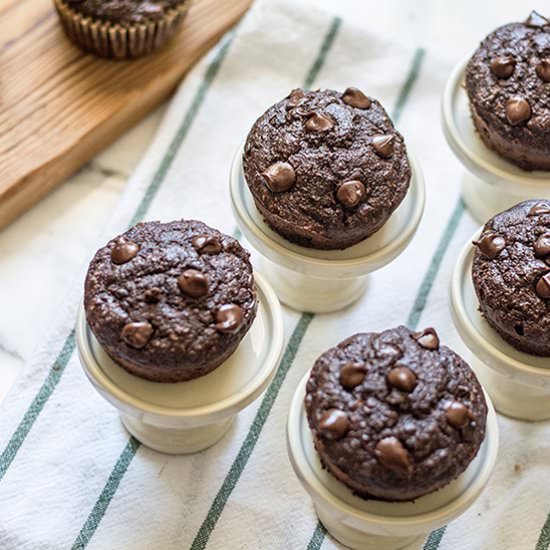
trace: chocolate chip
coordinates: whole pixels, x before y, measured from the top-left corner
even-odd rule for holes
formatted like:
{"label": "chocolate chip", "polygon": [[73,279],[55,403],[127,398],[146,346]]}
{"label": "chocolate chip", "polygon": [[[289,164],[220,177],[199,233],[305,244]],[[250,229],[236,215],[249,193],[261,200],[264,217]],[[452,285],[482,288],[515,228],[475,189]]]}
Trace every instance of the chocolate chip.
{"label": "chocolate chip", "polygon": [[395,367],[388,373],[387,380],[389,384],[393,387],[398,389],[404,392],[410,393],[414,388],[416,384],[416,376],[412,370],[407,367]]}
{"label": "chocolate chip", "polygon": [[537,74],[540,79],[547,83],[550,82],[550,58],[546,58],[541,60],[535,69]]}
{"label": "chocolate chip", "polygon": [[315,112],[310,115],[305,124],[307,130],[313,132],[326,132],[334,127],[334,122],[330,116],[320,113]]}
{"label": "chocolate chip", "polygon": [[339,379],[341,384],[345,389],[350,390],[362,383],[365,377],[366,373],[365,369],[363,365],[352,363],[350,363],[341,368]]}
{"label": "chocolate chip", "polygon": [[221,252],[222,248],[221,244],[219,240],[216,236],[210,235],[197,235],[192,240],[192,244],[195,249],[200,253],[211,254],[216,254]]}
{"label": "chocolate chip", "polygon": [[482,237],[480,240],[473,243],[484,256],[489,259],[493,259],[499,255],[501,251],[505,248],[505,242],[504,238],[496,234],[491,232]]}
{"label": "chocolate chip", "polygon": [[183,293],[189,296],[196,298],[204,296],[208,293],[208,281],[205,275],[199,271],[194,269],[186,269],[178,278],[178,286]]}
{"label": "chocolate chip", "polygon": [[242,308],[235,304],[225,304],[220,307],[216,313],[215,318],[216,320],[215,329],[222,333],[235,333],[240,327],[244,317]]}
{"label": "chocolate chip", "polygon": [[492,71],[498,78],[502,79],[506,79],[513,75],[516,63],[512,57],[508,56],[502,56],[496,58],[491,61],[490,66]]}
{"label": "chocolate chip", "polygon": [[440,341],[435,329],[429,327],[422,331],[413,333],[412,337],[416,340],[419,345],[424,348],[430,350],[435,350],[439,348]]}
{"label": "chocolate chip", "polygon": [[127,345],[136,349],[141,349],[148,343],[153,333],[153,328],[149,322],[144,321],[140,322],[132,322],[125,325],[121,332],[121,338]]}
{"label": "chocolate chip", "polygon": [[375,448],[375,454],[380,464],[385,467],[401,474],[410,474],[411,466],[408,452],[400,441],[395,437],[392,436],[381,439],[377,444]]}
{"label": "chocolate chip", "polygon": [[550,24],[550,21],[541,15],[537,12],[533,10],[525,21],[525,25],[536,28],[545,26]]}
{"label": "chocolate chip", "polygon": [[353,87],[348,87],[345,91],[341,99],[349,106],[361,109],[366,109],[370,108],[371,104],[370,100],[362,91],[357,88]]}
{"label": "chocolate chip", "polygon": [[394,149],[394,145],[395,135],[375,135],[372,139],[372,143],[376,153],[383,158],[389,158],[392,156]]}
{"label": "chocolate chip", "polygon": [[296,180],[296,175],[293,166],[287,162],[276,162],[268,167],[262,174],[265,180],[267,187],[273,192],[278,193],[286,191],[292,187]]}
{"label": "chocolate chip", "polygon": [[354,207],[366,197],[366,190],[364,184],[358,180],[351,180],[341,184],[338,188],[336,194],[337,200],[346,207]]}
{"label": "chocolate chip", "polygon": [[290,92],[289,98],[287,102],[287,107],[293,108],[300,104],[300,103],[305,96],[304,90],[300,89],[295,89]]}
{"label": "chocolate chip", "polygon": [[115,245],[111,250],[111,259],[113,263],[118,264],[122,264],[126,263],[134,258],[138,253],[140,249],[139,245],[129,240],[123,239],[125,238],[120,238]]}
{"label": "chocolate chip", "polygon": [[521,124],[529,120],[532,114],[529,102],[524,98],[520,96],[511,96],[506,102],[505,108],[508,121],[513,126]]}
{"label": "chocolate chip", "polygon": [[540,258],[545,257],[550,255],[550,233],[546,233],[540,236],[539,236],[534,245],[535,256]]}
{"label": "chocolate chip", "polygon": [[320,419],[319,426],[322,434],[326,439],[337,440],[345,436],[349,429],[349,420],[347,416],[343,411],[336,409],[331,409],[324,412]]}
{"label": "chocolate chip", "polygon": [[536,293],[540,298],[545,299],[550,299],[550,273],[547,273],[541,277],[537,282],[535,288]]}
{"label": "chocolate chip", "polygon": [[449,424],[458,429],[463,429],[469,424],[471,416],[470,410],[466,406],[461,403],[457,401],[454,401],[446,408],[445,413],[446,418]]}
{"label": "chocolate chip", "polygon": [[541,203],[536,203],[530,210],[527,215],[528,216],[533,216],[546,214],[550,214],[550,205],[540,202]]}

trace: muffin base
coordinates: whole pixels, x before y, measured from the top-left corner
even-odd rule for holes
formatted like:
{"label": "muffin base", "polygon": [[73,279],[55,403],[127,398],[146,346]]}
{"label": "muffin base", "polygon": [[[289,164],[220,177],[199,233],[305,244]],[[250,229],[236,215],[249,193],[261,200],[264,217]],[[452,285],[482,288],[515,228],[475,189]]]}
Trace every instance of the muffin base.
{"label": "muffin base", "polygon": [[550,171],[550,155],[529,148],[518,142],[510,142],[502,138],[497,132],[493,131],[476,111],[474,107],[470,103],[470,109],[472,120],[477,131],[484,144],[490,149],[496,152],[498,155],[526,171],[541,170]]}
{"label": "muffin base", "polygon": [[479,310],[486,321],[504,340],[517,350],[521,352],[537,356],[546,357],[550,357],[550,344],[544,343],[537,343],[533,341],[529,341],[524,338],[514,336],[497,324],[492,318],[490,310],[480,305]]}
{"label": "muffin base", "polygon": [[183,0],[179,7],[168,12],[161,20],[126,26],[97,20],[84,16],[68,7],[63,0],[53,0],[65,32],[70,39],[83,50],[105,58],[121,60],[135,58],[150,54],[165,44],[179,29],[191,4],[191,0]]}

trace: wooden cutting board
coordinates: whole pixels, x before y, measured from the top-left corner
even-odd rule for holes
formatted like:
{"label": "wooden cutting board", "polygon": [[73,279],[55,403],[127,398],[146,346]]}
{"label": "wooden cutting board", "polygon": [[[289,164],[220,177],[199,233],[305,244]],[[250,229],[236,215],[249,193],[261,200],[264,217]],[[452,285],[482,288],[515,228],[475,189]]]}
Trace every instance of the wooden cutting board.
{"label": "wooden cutting board", "polygon": [[194,0],[180,34],[160,51],[148,57],[134,61],[111,61],[84,54],[64,36],[51,0],[0,0],[0,153],[0,229],[12,221],[143,117],[171,93],[183,75],[245,12],[253,0]]}

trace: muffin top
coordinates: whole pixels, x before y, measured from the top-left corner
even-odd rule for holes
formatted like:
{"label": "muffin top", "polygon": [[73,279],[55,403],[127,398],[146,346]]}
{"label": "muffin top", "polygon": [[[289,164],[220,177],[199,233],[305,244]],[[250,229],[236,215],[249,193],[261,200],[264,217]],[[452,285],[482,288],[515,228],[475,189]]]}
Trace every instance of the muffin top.
{"label": "muffin top", "polygon": [[508,24],[500,27],[487,36],[482,42],[467,65],[466,72],[466,87],[469,98],[479,116],[502,137],[511,141],[517,140],[549,153],[550,146],[550,21],[535,12],[524,22]]}
{"label": "muffin top", "polygon": [[342,248],[358,242],[378,230],[403,199],[408,189],[411,172],[404,141],[380,103],[355,88],[348,88],[343,94],[332,90],[308,91],[297,89],[284,99],[271,107],[255,122],[246,141],[243,163],[247,184],[269,223],[278,231],[280,222],[293,229],[284,232],[284,236],[300,244],[317,248]]}
{"label": "muffin top", "polygon": [[147,21],[161,19],[168,12],[183,3],[183,0],[65,0],[66,4],[75,11],[85,16],[114,23],[129,24],[143,23]]}
{"label": "muffin top", "polygon": [[474,244],[476,248],[472,269],[472,277],[481,310],[488,322],[509,342],[522,351],[540,355],[550,355],[550,200],[530,200],[521,203],[497,215],[486,223],[478,240]]}
{"label": "muffin top", "polygon": [[257,305],[252,270],[248,254],[236,240],[198,221],[181,220],[168,223],[148,222],[138,224],[97,251],[91,263],[86,277],[84,301],[88,323],[99,342],[118,363],[141,366],[143,377],[165,381],[189,379],[205,373],[203,368],[223,356],[243,338],[255,317]]}
{"label": "muffin top", "polygon": [[314,365],[307,386],[305,404],[308,419],[321,460],[327,469],[360,496],[393,501],[411,500],[443,487],[464,471],[477,453],[485,435],[487,408],[481,387],[470,367],[453,351],[439,343],[439,338],[432,328],[417,333],[402,326],[379,333],[356,334],[321,355]]}

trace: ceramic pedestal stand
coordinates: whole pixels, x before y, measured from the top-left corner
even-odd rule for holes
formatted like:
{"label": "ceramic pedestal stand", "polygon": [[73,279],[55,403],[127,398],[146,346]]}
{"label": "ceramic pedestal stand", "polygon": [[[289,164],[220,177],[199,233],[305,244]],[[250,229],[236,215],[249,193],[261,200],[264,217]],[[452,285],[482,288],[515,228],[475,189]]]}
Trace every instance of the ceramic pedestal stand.
{"label": "ceramic pedestal stand", "polygon": [[403,202],[379,231],[360,243],[344,250],[318,250],[293,244],[269,228],[254,204],[253,198],[245,181],[242,166],[242,147],[236,155],[231,169],[230,182],[230,194],[233,211],[238,224],[247,240],[259,252],[262,261],[259,268],[269,281],[282,302],[297,310],[318,313],[334,311],[344,308],[359,298],[365,290],[367,282],[366,275],[382,267],[397,257],[407,246],[415,233],[423,213],[425,198],[425,191],[422,173],[414,157],[410,156],[412,171],[410,188]]}
{"label": "ceramic pedestal stand", "polygon": [[411,502],[388,502],[362,499],[322,468],[314,446],[304,407],[305,388],[309,373],[300,382],[292,401],[287,428],[287,443],[290,460],[298,478],[311,497],[320,520],[332,537],[349,548],[360,550],[394,550],[403,548],[456,518],[472,505],[486,485],[495,464],[498,448],[498,429],[495,412],[487,395],[488,412],[486,437],[476,457],[463,474],[444,488]]}
{"label": "ceramic pedestal stand", "polygon": [[130,433],[145,445],[161,452],[173,454],[194,453],[215,444],[228,430],[236,414],[259,396],[268,385],[279,362],[283,346],[283,325],[281,308],[275,293],[261,275],[254,273],[259,302],[258,312],[251,328],[232,356],[216,369],[207,375],[190,381],[172,384],[151,382],[132,375],[112,361],[99,344],[87,324],[83,308],[79,312],[76,332],[79,355],[84,371],[98,392],[119,410],[123,423]]}
{"label": "ceramic pedestal stand", "polygon": [[550,359],[543,357],[539,357],[520,352],[503,340],[498,334],[483,318],[478,310],[478,300],[472,283],[471,272],[474,250],[470,242],[479,238],[479,230],[466,245],[459,256],[452,279],[450,293],[450,307],[453,320],[460,335],[474,356],[471,366],[490,395],[498,412],[518,419],[536,421],[550,418]]}
{"label": "ceramic pedestal stand", "polygon": [[471,118],[468,100],[464,85],[464,75],[466,62],[462,62],[453,71],[445,87],[442,103],[442,120],[443,130],[448,143],[456,156],[467,170],[463,180],[463,199],[469,211],[479,223],[485,223],[488,219],[518,203],[531,198],[550,198],[550,172],[535,171],[531,172],[523,170],[504,159],[485,145],[477,133]]}

